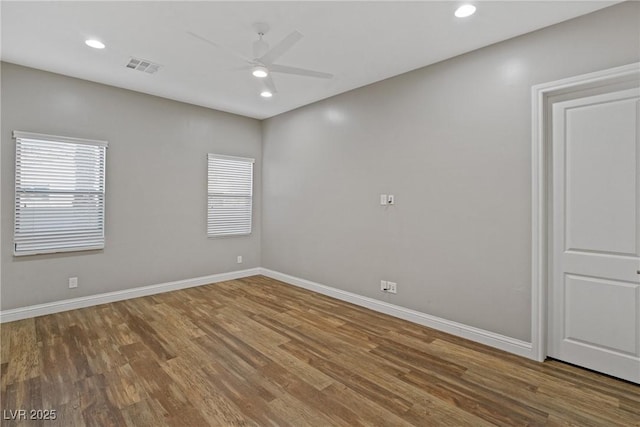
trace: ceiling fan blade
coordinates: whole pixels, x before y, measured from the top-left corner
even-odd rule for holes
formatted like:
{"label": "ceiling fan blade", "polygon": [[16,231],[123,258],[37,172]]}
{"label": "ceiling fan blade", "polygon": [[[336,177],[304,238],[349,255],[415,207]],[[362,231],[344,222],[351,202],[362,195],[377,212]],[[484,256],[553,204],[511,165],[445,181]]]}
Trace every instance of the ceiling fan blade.
{"label": "ceiling fan blade", "polygon": [[275,46],[265,54],[262,57],[258,58],[259,61],[267,66],[273,63],[273,62],[287,51],[300,40],[304,36],[296,30],[295,30],[291,33]]}
{"label": "ceiling fan blade", "polygon": [[276,72],[297,75],[311,77],[329,79],[333,77],[333,74],[311,70],[301,68],[282,65],[273,64],[269,67],[269,71]]}
{"label": "ceiling fan blade", "polygon": [[248,63],[253,63],[250,59],[240,53],[218,44],[195,33],[188,31],[187,30],[187,34],[206,43],[227,53],[228,54]]}
{"label": "ceiling fan blade", "polygon": [[263,79],[265,85],[269,91],[273,94],[277,93],[277,90],[271,76],[268,75],[268,76]]}

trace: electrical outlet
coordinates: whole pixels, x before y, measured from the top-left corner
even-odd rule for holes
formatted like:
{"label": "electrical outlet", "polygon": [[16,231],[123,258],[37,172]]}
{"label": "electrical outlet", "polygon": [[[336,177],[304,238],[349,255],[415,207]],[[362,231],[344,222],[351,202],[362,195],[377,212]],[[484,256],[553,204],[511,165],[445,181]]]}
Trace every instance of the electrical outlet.
{"label": "electrical outlet", "polygon": [[394,205],[395,203],[395,199],[394,195],[390,194],[387,197],[387,205]]}
{"label": "electrical outlet", "polygon": [[397,283],[393,282],[387,282],[387,292],[395,294],[397,293]]}
{"label": "electrical outlet", "polygon": [[237,255],[237,263],[239,264],[243,263],[243,258],[240,254],[238,257]]}
{"label": "electrical outlet", "polygon": [[68,286],[70,289],[73,288],[77,288],[78,286],[78,278],[76,277],[70,277],[68,280]]}
{"label": "electrical outlet", "polygon": [[380,290],[382,291],[386,291],[388,290],[388,286],[387,281],[381,280],[380,285]]}

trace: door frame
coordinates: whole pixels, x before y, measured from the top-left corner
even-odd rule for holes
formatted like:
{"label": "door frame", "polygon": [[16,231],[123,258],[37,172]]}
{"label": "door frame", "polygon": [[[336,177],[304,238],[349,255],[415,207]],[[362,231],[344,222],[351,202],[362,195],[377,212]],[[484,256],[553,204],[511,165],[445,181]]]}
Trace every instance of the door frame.
{"label": "door frame", "polygon": [[570,97],[573,93],[576,97],[581,97],[580,93],[596,90],[601,87],[619,84],[624,85],[640,80],[640,62],[532,86],[532,93],[532,226],[531,281],[532,285],[531,302],[531,358],[541,362],[547,357],[547,328],[548,290],[550,279],[552,249],[550,212],[552,207],[550,183],[551,185],[551,146],[552,142],[551,127],[551,108],[554,102],[559,102],[563,96]]}

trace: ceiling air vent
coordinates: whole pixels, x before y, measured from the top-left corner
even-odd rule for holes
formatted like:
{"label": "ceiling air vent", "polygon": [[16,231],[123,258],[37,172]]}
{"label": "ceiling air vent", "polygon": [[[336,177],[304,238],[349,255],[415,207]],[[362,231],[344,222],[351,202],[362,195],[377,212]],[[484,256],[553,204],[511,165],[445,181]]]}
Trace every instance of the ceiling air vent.
{"label": "ceiling air vent", "polygon": [[131,57],[126,67],[132,69],[144,72],[150,74],[155,74],[161,67],[161,66],[150,61],[137,58]]}

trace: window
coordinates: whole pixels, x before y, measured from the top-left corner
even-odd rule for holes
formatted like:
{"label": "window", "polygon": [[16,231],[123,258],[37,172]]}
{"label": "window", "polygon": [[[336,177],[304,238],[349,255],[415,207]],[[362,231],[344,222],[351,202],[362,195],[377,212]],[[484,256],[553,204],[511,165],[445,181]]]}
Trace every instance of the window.
{"label": "window", "polygon": [[207,231],[209,237],[240,235],[251,234],[253,169],[254,159],[208,154],[208,212]]}
{"label": "window", "polygon": [[16,140],[15,198],[14,237],[14,255],[22,255],[100,249],[104,247],[105,162],[107,142],[46,135],[15,131],[13,135]]}

